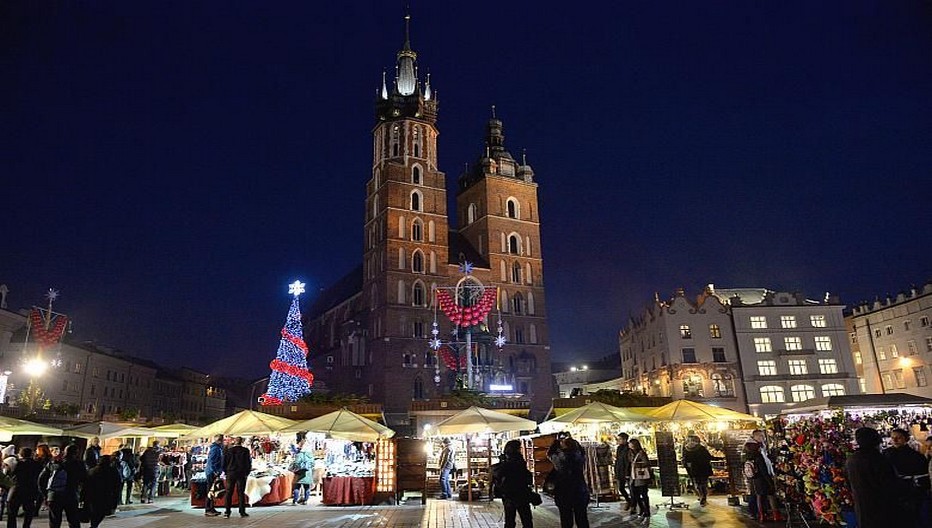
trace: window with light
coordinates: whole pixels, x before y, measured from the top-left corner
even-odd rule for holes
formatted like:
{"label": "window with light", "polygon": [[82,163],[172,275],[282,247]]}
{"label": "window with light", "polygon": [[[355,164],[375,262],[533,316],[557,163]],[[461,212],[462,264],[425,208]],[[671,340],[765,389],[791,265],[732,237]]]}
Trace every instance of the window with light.
{"label": "window with light", "polygon": [[793,385],[791,388],[791,394],[794,402],[803,402],[815,398],[816,396],[814,387],[810,385]]}
{"label": "window with light", "polygon": [[785,337],[784,339],[785,349],[789,351],[802,350],[801,337]]}
{"label": "window with light", "polygon": [[776,367],[776,361],[772,360],[759,360],[757,362],[759,375],[764,376],[774,376],[777,374]]}
{"label": "window with light", "polygon": [[772,345],[770,337],[762,337],[760,338],[754,338],[754,343],[756,352],[761,353],[772,352]]}
{"label": "window with light", "polygon": [[768,328],[767,321],[765,316],[750,316],[750,323],[752,329],[764,329]]}
{"label": "window with light", "polygon": [[781,323],[781,328],[796,328],[797,326],[796,317],[792,315],[784,315],[780,317]]}
{"label": "window with light", "polygon": [[680,330],[681,338],[686,339],[691,339],[692,335],[691,334],[691,330],[689,325],[680,325],[679,330]]}
{"label": "window with light", "polygon": [[821,386],[821,389],[823,397],[838,396],[844,396],[846,392],[844,386],[840,384],[825,384]]}
{"label": "window with light", "polygon": [[718,324],[709,324],[709,333],[711,338],[716,339],[721,338],[721,330]]}
{"label": "window with light", "polygon": [[835,359],[830,359],[822,358],[818,360],[820,372],[822,374],[838,374],[838,369],[837,364]]}
{"label": "window with light", "polygon": [[814,341],[816,350],[821,351],[831,351],[833,348],[832,342],[830,336],[815,336]]}
{"label": "window with light", "polygon": [[760,388],[761,401],[764,403],[781,403],[785,402],[784,389],[779,386],[764,386]]}
{"label": "window with light", "polygon": [[822,328],[826,327],[826,320],[825,315],[818,314],[816,315],[810,315],[810,323],[812,327],[818,328]]}
{"label": "window with light", "polygon": [[808,374],[808,366],[806,360],[798,359],[792,359],[788,361],[788,368],[791,375],[804,375]]}

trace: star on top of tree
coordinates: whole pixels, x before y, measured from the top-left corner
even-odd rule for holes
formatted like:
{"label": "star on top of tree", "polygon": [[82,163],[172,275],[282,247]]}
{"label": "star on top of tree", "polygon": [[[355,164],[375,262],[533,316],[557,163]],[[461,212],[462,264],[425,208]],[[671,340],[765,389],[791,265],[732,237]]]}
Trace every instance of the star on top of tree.
{"label": "star on top of tree", "polygon": [[305,292],[305,284],[297,280],[289,285],[289,293],[295,296],[299,296],[301,294]]}

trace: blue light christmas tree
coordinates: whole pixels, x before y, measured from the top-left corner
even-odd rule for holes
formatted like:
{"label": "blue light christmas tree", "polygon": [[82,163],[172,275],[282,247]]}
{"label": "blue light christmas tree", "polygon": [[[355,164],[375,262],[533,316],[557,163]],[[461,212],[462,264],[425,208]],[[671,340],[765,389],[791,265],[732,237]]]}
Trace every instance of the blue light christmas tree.
{"label": "blue light christmas tree", "polygon": [[308,352],[308,348],[303,339],[303,334],[299,304],[299,295],[304,292],[304,284],[296,281],[289,286],[289,291],[294,297],[284,326],[281,331],[281,339],[276,357],[270,364],[272,371],[269,381],[267,392],[258,398],[259,403],[265,405],[280,405],[286,402],[293,402],[310,392],[310,388],[313,383],[314,375],[308,370],[306,357]]}

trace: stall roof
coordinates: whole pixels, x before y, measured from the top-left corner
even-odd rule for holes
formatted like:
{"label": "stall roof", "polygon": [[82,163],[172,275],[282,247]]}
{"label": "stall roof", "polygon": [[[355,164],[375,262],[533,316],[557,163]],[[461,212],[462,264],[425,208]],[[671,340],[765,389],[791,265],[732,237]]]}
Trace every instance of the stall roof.
{"label": "stall roof", "polygon": [[449,435],[533,430],[537,428],[537,422],[503,413],[473,406],[450,417],[437,424],[434,429],[435,434],[444,435]]}
{"label": "stall roof", "polygon": [[808,401],[802,406],[785,410],[784,414],[804,413],[832,409],[847,409],[865,407],[932,406],[932,399],[905,393],[890,393],[888,394],[869,394],[834,396],[813,399]]}
{"label": "stall roof", "polygon": [[57,436],[62,435],[62,429],[15,418],[0,416],[0,441],[10,441],[14,435],[34,435]]}
{"label": "stall roof", "polygon": [[281,432],[299,432],[303,431],[327,434],[334,438],[339,438],[354,441],[374,442],[382,437],[389,438],[396,434],[392,429],[343,408],[343,409],[309,420],[298,423],[282,430]]}

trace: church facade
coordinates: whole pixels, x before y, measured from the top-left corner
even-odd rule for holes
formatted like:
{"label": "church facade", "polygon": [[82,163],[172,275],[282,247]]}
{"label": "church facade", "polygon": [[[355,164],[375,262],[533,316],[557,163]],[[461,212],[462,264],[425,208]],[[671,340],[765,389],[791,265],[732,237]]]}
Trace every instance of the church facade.
{"label": "church facade", "polygon": [[[455,221],[448,210],[447,177],[439,168],[437,147],[439,103],[427,77],[422,83],[417,70],[417,57],[406,34],[404,45],[397,55],[395,82],[387,83],[384,76],[375,101],[376,119],[372,134],[372,173],[366,184],[362,264],[323,293],[309,311],[304,332],[310,347],[310,366],[321,386],[334,393],[361,395],[383,405],[389,425],[405,425],[412,401],[437,399],[458,387],[457,375],[430,344],[435,322],[439,340],[452,341],[452,325],[437,307],[435,291],[463,285],[498,289],[498,306],[471,335],[474,389],[501,397],[529,401],[532,417],[543,417],[550,409],[552,390],[537,190],[532,167],[514,159],[505,146],[503,123],[493,115],[486,125],[485,147],[478,160],[457,179]],[[497,347],[499,313],[506,345]]]}

